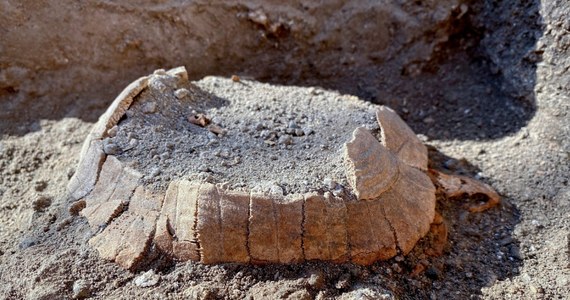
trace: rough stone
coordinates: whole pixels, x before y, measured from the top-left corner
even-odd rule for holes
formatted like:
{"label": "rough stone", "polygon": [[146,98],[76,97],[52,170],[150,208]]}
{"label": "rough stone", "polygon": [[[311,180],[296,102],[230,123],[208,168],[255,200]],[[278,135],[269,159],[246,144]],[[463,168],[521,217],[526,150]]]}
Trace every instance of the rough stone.
{"label": "rough stone", "polygon": [[90,289],[91,288],[89,282],[85,280],[76,280],[73,284],[72,290],[73,292],[73,298],[76,299],[83,299],[89,297],[91,292]]}
{"label": "rough stone", "polygon": [[154,286],[158,284],[160,280],[160,275],[156,274],[152,269],[138,276],[134,279],[134,283],[136,286],[145,288]]}

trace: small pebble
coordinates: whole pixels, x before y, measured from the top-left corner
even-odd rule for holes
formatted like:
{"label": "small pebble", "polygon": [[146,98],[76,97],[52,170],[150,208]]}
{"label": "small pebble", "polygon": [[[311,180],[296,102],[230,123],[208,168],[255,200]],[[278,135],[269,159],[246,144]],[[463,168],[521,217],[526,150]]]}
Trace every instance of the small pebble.
{"label": "small pebble", "polygon": [[212,124],[207,127],[209,131],[217,135],[224,135],[226,134],[226,130],[225,130],[219,126],[214,124]]}
{"label": "small pebble", "polygon": [[76,280],[73,284],[73,298],[76,299],[81,299],[86,298],[90,296],[90,283],[84,280]]}
{"label": "small pebble", "polygon": [[141,287],[150,287],[155,285],[158,284],[159,280],[160,280],[160,276],[153,271],[152,269],[148,271],[139,276],[137,276],[134,280],[135,285]]}
{"label": "small pebble", "polygon": [[268,130],[262,130],[260,134],[260,137],[267,140],[268,139],[274,139],[276,136],[277,135],[276,132]]}
{"label": "small pebble", "polygon": [[395,262],[392,266],[392,268],[396,273],[400,273],[402,272],[402,268],[396,263]]}
{"label": "small pebble", "polygon": [[218,150],[214,154],[215,156],[223,158],[229,158],[230,156],[230,150],[226,148]]}
{"label": "small pebble", "polygon": [[152,169],[149,175],[149,177],[153,178],[154,177],[158,176],[161,172],[160,168],[155,167],[155,168]]}
{"label": "small pebble", "polygon": [[69,167],[67,170],[67,178],[70,179],[72,178],[75,173],[75,168],[73,167]]}
{"label": "small pebble", "polygon": [[335,197],[339,197],[344,194],[344,188],[342,186],[338,185],[337,188],[332,191],[332,192]]}
{"label": "small pebble", "polygon": [[172,142],[166,142],[165,145],[166,148],[170,150],[173,150],[175,148],[175,144]]}
{"label": "small pebble", "polygon": [[266,128],[265,127],[262,123],[257,123],[254,128],[257,131],[261,131]]}
{"label": "small pebble", "polygon": [[307,280],[307,284],[312,287],[316,289],[321,289],[325,284],[325,277],[324,277],[322,272],[313,272],[309,277]]}
{"label": "small pebble", "polygon": [[327,177],[323,180],[323,184],[326,185],[324,186],[331,190],[335,189],[337,185],[337,182],[333,181],[331,178]]}
{"label": "small pebble", "polygon": [[200,165],[198,168],[198,171],[203,172],[212,172],[210,168],[208,166],[204,165]]}
{"label": "small pebble", "polygon": [[269,188],[269,194],[273,196],[280,197],[281,197],[284,195],[284,191],[282,187],[274,183],[273,182]]}
{"label": "small pebble", "polygon": [[136,147],[138,144],[138,140],[136,139],[130,139],[129,142],[129,147],[132,148]]}
{"label": "small pebble", "polygon": [[26,237],[22,239],[18,246],[20,250],[23,250],[33,246],[37,244],[37,242],[35,238],[31,237]]}
{"label": "small pebble", "polygon": [[110,128],[107,132],[107,135],[110,137],[115,137],[117,135],[118,131],[118,127],[119,126],[115,125],[114,126]]}
{"label": "small pebble", "polygon": [[188,96],[190,93],[187,89],[183,88],[182,88],[175,90],[174,94],[177,99],[182,99]]}
{"label": "small pebble", "polygon": [[156,78],[151,78],[151,79],[148,84],[149,87],[160,92],[164,92],[166,90],[167,86],[160,80]]}
{"label": "small pebble", "polygon": [[303,127],[305,128],[302,128],[304,135],[310,135],[314,133],[314,130],[308,127]]}
{"label": "small pebble", "polygon": [[520,260],[523,260],[523,257],[518,246],[513,244],[509,248],[509,254],[512,258]]}
{"label": "small pebble", "polygon": [[287,135],[283,135],[278,139],[278,143],[280,144],[287,145],[291,145],[293,142],[291,136]]}
{"label": "small pebble", "polygon": [[157,106],[156,102],[148,102],[143,104],[142,111],[143,113],[148,114],[155,113],[157,110]]}
{"label": "small pebble", "polygon": [[165,152],[161,154],[160,157],[161,160],[166,160],[170,158],[170,153],[166,152]]}
{"label": "small pebble", "polygon": [[292,120],[288,122],[288,128],[296,129],[299,128],[295,121],[293,120]]}
{"label": "small pebble", "polygon": [[290,294],[287,299],[310,300],[313,299],[313,298],[310,293],[306,290],[304,289],[300,289],[302,290],[298,290]]}
{"label": "small pebble", "polygon": [[530,283],[532,280],[531,276],[527,273],[525,273],[520,276],[521,281],[526,284]]}
{"label": "small pebble", "polygon": [[335,288],[338,289],[346,289],[350,287],[350,275],[348,274],[343,274],[339,279],[335,285]]}
{"label": "small pebble", "polygon": [[122,149],[117,145],[111,142],[104,144],[103,149],[104,153],[110,155],[114,155],[118,154],[122,152]]}
{"label": "small pebble", "polygon": [[192,286],[191,286],[182,292],[186,300],[187,299],[193,299],[208,300],[217,299],[216,293],[211,289],[211,287],[206,284],[200,284]]}

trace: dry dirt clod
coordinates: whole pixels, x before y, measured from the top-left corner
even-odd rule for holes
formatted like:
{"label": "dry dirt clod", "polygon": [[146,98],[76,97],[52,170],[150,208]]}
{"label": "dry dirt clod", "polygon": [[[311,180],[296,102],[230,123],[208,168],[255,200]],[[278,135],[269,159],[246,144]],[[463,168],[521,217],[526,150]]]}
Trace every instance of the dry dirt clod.
{"label": "dry dirt clod", "polygon": [[86,207],[86,203],[85,200],[77,200],[69,206],[69,213],[74,216],[76,216]]}
{"label": "dry dirt clod", "polygon": [[35,212],[42,212],[51,205],[52,201],[53,200],[49,197],[44,195],[40,195],[36,197],[36,199],[32,202],[32,206]]}

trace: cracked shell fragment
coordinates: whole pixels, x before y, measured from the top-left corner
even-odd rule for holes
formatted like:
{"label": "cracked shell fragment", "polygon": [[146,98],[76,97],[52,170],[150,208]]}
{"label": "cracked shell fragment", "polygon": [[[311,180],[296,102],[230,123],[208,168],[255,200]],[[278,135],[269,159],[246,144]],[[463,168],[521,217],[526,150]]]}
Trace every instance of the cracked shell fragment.
{"label": "cracked shell fragment", "polygon": [[[249,81],[243,87],[230,80],[209,79],[200,86],[189,82],[184,67],[167,71],[159,70],[130,84],[115,100],[86,138],[77,171],[68,187],[71,199],[85,201],[81,215],[85,217],[94,234],[89,243],[103,259],[111,260],[128,269],[137,269],[156,259],[200,262],[206,264],[226,263],[259,264],[276,263],[287,264],[318,260],[340,263],[349,262],[366,265],[410,251],[418,240],[427,233],[435,211],[435,188],[424,171],[427,163],[425,148],[403,121],[391,110],[350,97],[334,104],[338,109],[324,111],[338,95],[331,92],[317,103],[308,96],[305,105],[297,99],[295,104],[283,107],[280,101],[256,100],[260,103],[240,102],[272,93],[259,93],[255,89],[280,89]],[[307,115],[317,117],[267,121],[266,115],[278,111],[285,112],[294,108],[300,109]],[[202,115],[223,130],[213,134],[208,128],[194,124],[191,116]],[[216,89],[238,93],[235,98],[217,93]],[[112,155],[103,148],[111,143],[117,151]],[[365,128],[377,127],[382,129],[376,136]],[[264,121],[244,120],[245,113]],[[186,89],[185,97],[175,96],[178,89]],[[341,126],[321,120],[327,118],[346,125]],[[281,97],[286,98],[292,93],[286,90]],[[331,176],[323,187],[323,176]],[[251,90],[252,95],[239,94]]]}
{"label": "cracked shell fragment", "polygon": [[[352,140],[345,145],[345,158],[347,166],[347,175],[356,195],[360,201],[353,206],[363,206],[355,209],[354,222],[370,222],[370,226],[360,225],[361,228],[368,227],[369,232],[365,234],[355,231],[349,238],[361,234],[368,241],[350,243],[360,247],[359,253],[352,253],[353,257],[361,257],[363,264],[380,259],[384,259],[394,256],[396,252],[395,245],[405,254],[412,250],[416,242],[428,232],[435,213],[435,188],[426,174],[408,165],[401,161],[378,141],[369,131],[363,128],[358,128],[354,131]],[[392,238],[393,244],[388,243],[373,245],[373,241],[389,241]]]}
{"label": "cracked shell fragment", "polygon": [[428,164],[428,154],[427,147],[423,145],[416,135],[402,119],[390,108],[382,106],[377,109],[376,117],[381,128],[382,142],[386,148],[398,157],[403,162],[426,172]]}

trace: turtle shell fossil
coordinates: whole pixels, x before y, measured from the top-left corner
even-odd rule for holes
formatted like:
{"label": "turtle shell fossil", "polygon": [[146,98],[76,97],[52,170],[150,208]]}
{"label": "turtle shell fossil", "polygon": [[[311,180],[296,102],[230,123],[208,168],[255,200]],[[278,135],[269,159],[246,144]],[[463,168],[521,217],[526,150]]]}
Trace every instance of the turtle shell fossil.
{"label": "turtle shell fossil", "polygon": [[255,82],[208,78],[196,83],[189,82],[185,68],[181,67],[167,71],[161,70],[133,82],[119,95],[95,125],[84,142],[78,167],[68,186],[69,195],[86,206],[81,212],[95,233],[89,242],[102,257],[132,270],[158,257],[182,261],[197,261],[207,264],[231,262],[242,263],[295,263],[314,260],[355,263],[364,265],[410,252],[418,240],[428,232],[435,213],[435,188],[427,174],[427,149],[396,113],[389,108],[365,102],[354,97],[312,88],[275,87]]}

